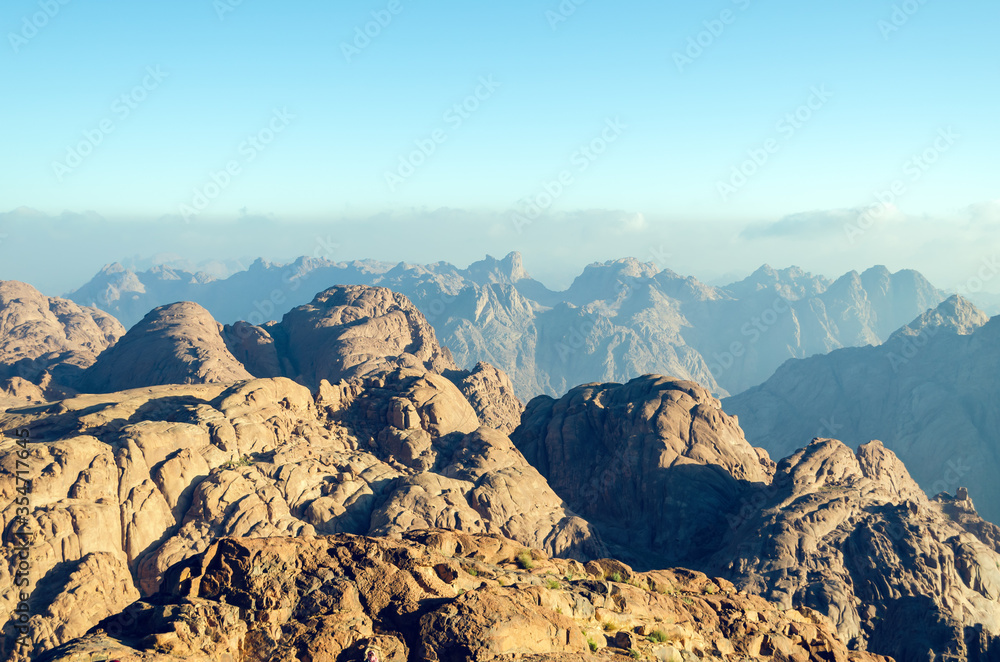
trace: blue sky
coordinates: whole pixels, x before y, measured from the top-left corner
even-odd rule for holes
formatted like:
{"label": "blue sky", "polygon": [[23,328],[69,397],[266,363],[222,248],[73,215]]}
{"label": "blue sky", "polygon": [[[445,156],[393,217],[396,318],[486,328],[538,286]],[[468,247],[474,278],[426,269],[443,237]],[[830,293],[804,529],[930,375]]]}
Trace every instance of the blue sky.
{"label": "blue sky", "polygon": [[[28,208],[52,217],[88,212],[130,224],[154,223],[195,210],[200,228],[248,215],[293,225],[385,217],[421,219],[444,209],[460,213],[481,235],[474,246],[441,257],[469,262],[485,253],[482,244],[504,235],[511,247],[547,255],[532,239],[496,225],[535,199],[544,217],[599,212],[663,234],[692,223],[716,224],[738,238],[742,226],[778,223],[786,235],[799,232],[786,221],[802,217],[805,232],[831,214],[862,210],[899,180],[904,184],[892,201],[892,214],[952,223],[996,199],[1000,42],[995,37],[1000,5],[984,0],[946,3],[941,0],[721,1],[698,3],[585,0],[522,2],[384,0],[348,3],[193,0],[177,3],[6,1],[0,15],[5,41],[0,53],[6,131],[0,168],[0,209],[9,219]],[[762,246],[750,261],[804,262],[791,249]],[[406,259],[428,252],[386,239],[385,254],[352,256]],[[368,43],[354,39],[380,15],[384,23]],[[569,181],[551,201],[542,193],[564,173]],[[158,248],[136,241],[119,251],[152,255]],[[914,169],[914,155],[935,159]],[[609,121],[621,129],[606,141]],[[400,158],[420,165],[400,171]],[[408,174],[388,184],[386,172]],[[601,154],[580,153],[589,144]]]}

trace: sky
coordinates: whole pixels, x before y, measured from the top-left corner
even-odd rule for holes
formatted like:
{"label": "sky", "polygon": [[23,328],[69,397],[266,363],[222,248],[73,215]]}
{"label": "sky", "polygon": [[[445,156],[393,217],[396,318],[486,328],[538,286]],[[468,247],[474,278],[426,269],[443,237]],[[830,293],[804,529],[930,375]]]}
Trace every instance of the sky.
{"label": "sky", "polygon": [[[107,262],[172,253],[193,260],[264,257],[280,260],[313,253],[320,237],[336,237],[336,258],[467,264],[486,255],[521,250],[529,272],[559,288],[588,263],[631,255],[709,280],[748,272],[765,262],[831,275],[876,264],[921,270],[943,288],[968,282],[994,254],[1000,211],[996,162],[1000,97],[1000,4],[986,0],[711,1],[698,3],[589,0],[526,2],[381,0],[360,2],[197,0],[172,3],[60,0],[8,0],[0,11],[0,80],[5,98],[0,183],[0,277],[27,280],[52,295],[78,287]],[[1000,292],[1000,278],[983,286]]]}

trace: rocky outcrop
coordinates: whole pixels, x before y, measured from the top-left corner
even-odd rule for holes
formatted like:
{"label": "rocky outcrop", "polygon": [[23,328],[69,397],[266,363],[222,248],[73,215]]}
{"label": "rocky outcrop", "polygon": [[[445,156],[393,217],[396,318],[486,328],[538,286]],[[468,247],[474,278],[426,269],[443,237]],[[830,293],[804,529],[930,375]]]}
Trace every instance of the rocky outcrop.
{"label": "rocky outcrop", "polygon": [[227,348],[222,326],[215,321],[209,312],[197,304],[185,302],[154,309],[111,348],[102,353],[95,363],[85,372],[80,384],[81,390],[96,393],[108,393],[136,388],[171,384],[226,383],[249,379],[251,375]]}
{"label": "rocky outcrop", "polygon": [[[27,551],[31,559],[28,589],[15,585],[14,566],[0,564],[0,608],[10,614],[26,590],[32,607],[28,635],[36,653],[79,635],[136,597],[155,593],[169,567],[206,550],[222,537],[279,537],[348,533],[397,537],[416,528],[441,527],[474,533],[503,535],[553,555],[589,558],[607,553],[590,525],[567,508],[503,433],[481,426],[475,410],[451,380],[422,370],[402,369],[332,385],[323,380],[316,394],[284,377],[220,384],[156,386],[107,394],[92,394],[0,414],[0,430],[26,430],[30,438],[23,449],[12,435],[0,441],[0,524],[4,529],[35,532]],[[26,516],[15,501],[22,468],[30,479]],[[15,632],[7,622],[0,656],[10,652]],[[5,538],[4,558],[14,558],[12,538]]]}
{"label": "rocky outcrop", "polygon": [[70,300],[46,297],[29,285],[15,281],[0,281],[0,386],[9,404],[41,400],[48,397],[58,397],[72,391],[82,372],[94,362],[98,355],[124,335],[125,329],[110,315],[98,309],[82,307]]}
{"label": "rocky outcrop", "polygon": [[998,471],[996,420],[1000,419],[1000,410],[994,397],[1000,365],[1000,318],[987,322],[984,315],[960,297],[953,297],[897,331],[886,343],[876,347],[843,350],[785,364],[766,383],[739,396],[724,400],[725,410],[738,416],[748,438],[776,456],[791,454],[807,438],[835,436],[854,448],[876,438],[900,456],[917,482],[930,495],[966,487],[985,518],[1000,522],[1000,486],[995,479]]}
{"label": "rocky outcrop", "polygon": [[446,372],[446,376],[452,379],[475,410],[483,425],[508,435],[519,425],[524,406],[517,397],[513,384],[507,375],[490,364],[480,362],[470,371]]}
{"label": "rocky outcrop", "polygon": [[734,417],[727,416],[705,390],[691,383],[647,376],[623,385],[589,385],[575,389],[558,401],[543,397],[531,401],[513,440],[573,510],[591,522],[616,553],[643,567],[683,565],[731,580],[738,588],[757,593],[786,607],[804,605],[829,617],[850,645],[906,660],[933,661],[944,659],[987,660],[1000,653],[1000,559],[997,527],[979,518],[967,493],[928,499],[897,457],[877,441],[853,451],[838,440],[819,439],[775,465],[745,440]]}
{"label": "rocky outcrop", "polygon": [[384,662],[524,659],[538,662],[587,659],[716,660],[828,660],[832,662],[885,662],[880,656],[849,651],[826,618],[810,610],[788,610],[736,591],[730,582],[683,570],[637,573],[618,561],[604,560],[583,565],[527,550],[507,538],[431,530],[412,533],[397,541],[348,536],[221,540],[168,572],[162,591],[102,621],[93,632],[40,658],[47,662],[112,658],[124,662],[178,659],[197,661],[283,659],[335,660],[363,659],[366,649],[376,649]]}
{"label": "rocky outcrop", "polygon": [[332,382],[400,368],[419,368],[439,373],[456,367],[449,352],[438,344],[433,330],[421,314],[406,297],[387,289],[357,286],[339,286],[319,293],[310,304],[296,308],[284,316],[280,325],[272,327],[272,335],[279,335],[279,351],[295,374],[290,376],[314,389],[323,378]]}
{"label": "rocky outcrop", "polygon": [[557,400],[542,395],[529,403],[520,426],[511,437],[517,446],[573,509],[600,528],[617,556],[658,568],[697,561],[714,550],[721,532],[727,527],[725,514],[738,500],[743,483],[768,483],[775,467],[764,452],[748,445],[736,421],[722,412],[719,401],[697,384],[649,375],[624,384],[583,385]]}

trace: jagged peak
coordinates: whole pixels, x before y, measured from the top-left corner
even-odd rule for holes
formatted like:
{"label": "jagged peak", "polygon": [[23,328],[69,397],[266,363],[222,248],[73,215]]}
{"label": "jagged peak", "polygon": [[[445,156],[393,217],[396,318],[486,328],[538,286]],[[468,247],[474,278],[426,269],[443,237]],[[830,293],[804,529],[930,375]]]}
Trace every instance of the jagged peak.
{"label": "jagged peak", "polygon": [[973,304],[962,296],[956,294],[951,296],[936,307],[927,311],[919,316],[910,323],[896,331],[891,338],[916,336],[924,334],[930,335],[942,330],[959,335],[969,335],[989,322],[989,316],[982,312]]}

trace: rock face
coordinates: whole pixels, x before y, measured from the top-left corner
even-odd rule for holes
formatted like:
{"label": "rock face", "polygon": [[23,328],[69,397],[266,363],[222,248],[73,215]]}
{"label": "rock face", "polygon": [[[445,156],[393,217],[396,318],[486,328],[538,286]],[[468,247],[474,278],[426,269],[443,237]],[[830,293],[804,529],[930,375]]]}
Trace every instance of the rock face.
{"label": "rock face", "polygon": [[97,356],[126,333],[124,327],[108,314],[94,308],[84,308],[69,300],[46,297],[29,285],[15,281],[0,281],[0,387],[11,400],[38,401],[48,397],[56,397],[72,391],[82,372],[93,363]]}
{"label": "rock face", "polygon": [[[879,344],[900,326],[947,298],[913,270],[891,274],[884,266],[847,274],[833,281],[792,268],[777,271],[766,265],[743,281],[717,288],[631,258],[589,265],[565,292],[553,292],[529,276],[516,252],[502,259],[487,258],[462,269],[446,263],[415,265],[357,261],[346,264],[303,257],[289,266],[255,262],[248,270],[220,280],[161,267],[138,274],[112,264],[72,296],[75,301],[100,307],[132,325],[152,307],[181,299],[199,302],[227,325],[245,319],[260,325],[308,302],[311,295],[336,283],[387,287],[410,298],[463,368],[485,361],[508,373],[519,397],[525,401],[539,394],[559,396],[578,384],[599,381],[623,382],[644,374],[667,374],[695,381],[719,395],[738,393],[767,379],[785,361],[845,347]],[[273,294],[263,308],[255,299],[261,291]]]}
{"label": "rock face", "polygon": [[996,455],[999,409],[994,397],[1000,365],[1000,319],[989,320],[967,302],[956,296],[897,331],[887,342],[877,347],[843,350],[786,364],[761,386],[724,401],[725,410],[737,415],[749,439],[779,457],[793,452],[804,438],[835,435],[853,447],[877,438],[901,457],[918,483],[931,495],[966,487],[985,518],[1000,522],[1000,487],[995,478],[1000,468]]}
{"label": "rock face", "polygon": [[[168,572],[162,591],[102,621],[97,630],[38,659],[48,662],[111,658],[127,662],[184,658],[193,661],[291,659],[326,660],[363,659],[367,649],[376,649],[385,662],[525,659],[546,662],[587,659],[728,660],[738,659],[884,662],[880,656],[848,651],[827,619],[809,610],[786,610],[759,598],[737,594],[729,582],[685,570],[637,573],[618,561],[604,560],[583,565],[531,552],[505,538],[431,530],[392,540],[348,536],[221,540]],[[530,559],[532,570],[519,568],[518,558]]]}
{"label": "rock face", "polygon": [[785,606],[804,605],[827,615],[851,645],[904,660],[991,659],[1000,653],[1000,562],[999,529],[978,517],[970,500],[942,496],[929,501],[894,454],[877,441],[860,447],[856,453],[839,441],[820,439],[775,465],[745,440],[734,419],[721,411],[718,402],[696,384],[646,376],[624,385],[581,386],[557,401],[541,396],[528,404],[522,424],[511,437],[570,507],[593,524],[616,553],[645,568],[681,564],[724,578]]}
{"label": "rock face", "polygon": [[[713,551],[719,535],[727,526],[725,514],[739,498],[741,483],[768,483],[775,467],[764,452],[749,445],[735,420],[722,412],[720,404],[708,391],[694,383],[647,375],[625,384],[580,385],[558,401],[543,395],[529,402],[521,425],[511,437],[525,456],[545,476],[552,488],[588,520],[599,525],[616,555],[660,567],[697,561]],[[653,561],[648,556],[652,550],[660,550]]]}
{"label": "rock face", "polygon": [[438,344],[434,332],[422,315],[405,296],[386,289],[357,286],[340,286],[321,292],[310,304],[294,309],[283,318],[280,325],[272,327],[271,334],[279,337],[279,353],[287,362],[296,380],[314,388],[324,379],[334,382],[401,367],[424,369],[439,373],[456,368],[449,352]]}
{"label": "rock face", "polygon": [[[284,377],[220,384],[158,386],[106,394],[83,395],[55,403],[0,413],[0,430],[28,430],[29,440],[23,449],[11,435],[0,441],[0,522],[4,529],[35,532],[27,551],[31,559],[28,588],[16,587],[13,567],[0,563],[0,608],[11,614],[23,589],[28,591],[31,608],[28,637],[36,653],[76,637],[141,594],[155,593],[169,567],[202,552],[222,537],[275,537],[349,533],[397,537],[415,528],[442,527],[465,532],[503,535],[549,554],[590,558],[607,553],[590,525],[567,508],[503,433],[481,426],[475,410],[450,380],[422,370],[402,369],[332,385],[323,380],[316,394]],[[18,524],[17,472],[26,467],[29,483],[26,522]],[[0,657],[10,653],[14,632],[7,622]],[[15,558],[8,546],[4,558]]]}
{"label": "rock face", "polygon": [[[257,378],[289,377],[315,390],[324,380],[333,383],[356,378],[384,376],[397,369],[427,370],[447,376],[459,387],[484,425],[507,434],[518,425],[523,408],[507,375],[486,363],[477,364],[472,371],[457,370],[447,349],[439,346],[433,329],[407,298],[380,287],[341,286],[319,293],[311,304],[294,309],[281,322],[259,327],[243,321],[223,328],[203,307],[193,303],[177,303],[152,311],[111,348],[104,352],[79,380],[79,389],[98,394],[166,384],[227,383]],[[10,381],[6,390],[15,398],[38,397],[29,385]]]}
{"label": "rock face", "polygon": [[153,310],[112,347],[103,353],[84,375],[81,381],[81,390],[99,393],[107,393],[141,387],[171,384],[211,383],[228,383],[250,379],[251,375],[228,349],[223,334],[223,327],[214,320],[209,312],[197,304],[185,302],[169,305]]}

